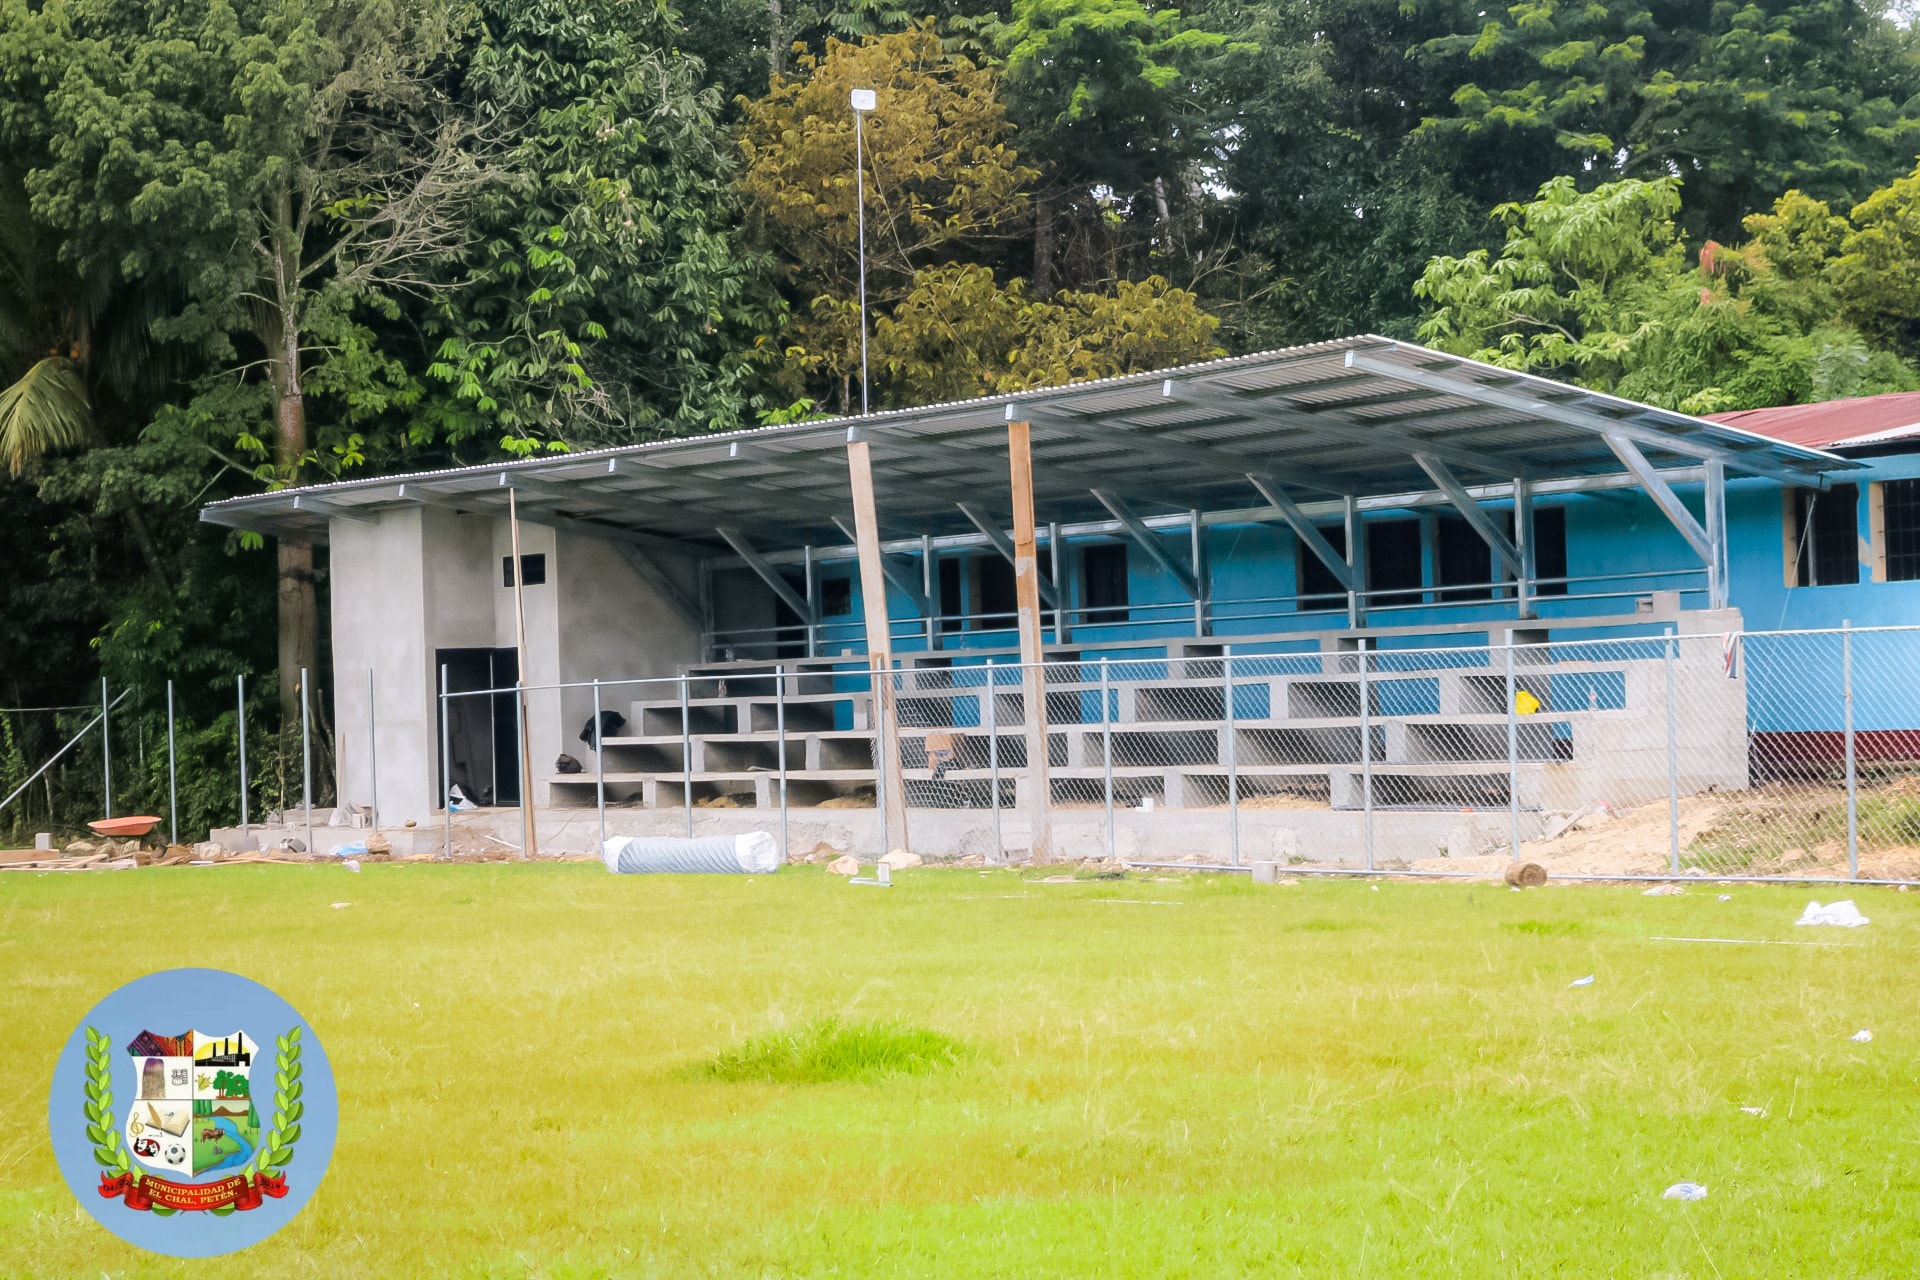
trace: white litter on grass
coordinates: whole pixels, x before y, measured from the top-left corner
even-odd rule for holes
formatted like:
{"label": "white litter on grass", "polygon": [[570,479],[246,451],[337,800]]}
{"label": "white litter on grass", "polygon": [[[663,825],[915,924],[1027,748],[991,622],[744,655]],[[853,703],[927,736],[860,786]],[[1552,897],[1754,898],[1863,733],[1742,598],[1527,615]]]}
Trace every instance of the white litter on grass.
{"label": "white litter on grass", "polygon": [[1684,893],[1683,886],[1676,884],[1662,884],[1643,891],[1643,896],[1676,896]]}
{"label": "white litter on grass", "polygon": [[356,873],[360,872],[361,868],[357,859],[350,859],[344,861],[341,865],[350,871]]}
{"label": "white litter on grass", "polygon": [[330,904],[332,909],[338,910],[347,908],[353,905],[349,902],[337,902]]}
{"label": "white litter on grass", "polygon": [[1873,1037],[1872,1032],[1867,1029],[1862,1029],[1854,1033],[1850,1038],[1851,1041],[1857,1043],[1868,1043],[1872,1041]]}
{"label": "white litter on grass", "polygon": [[1708,1187],[1689,1181],[1682,1181],[1671,1186],[1662,1193],[1663,1200],[1696,1201],[1704,1200],[1708,1195]]}
{"label": "white litter on grass", "polygon": [[1594,984],[1595,980],[1595,975],[1589,975],[1576,979],[1569,984],[1570,988],[1586,987]]}
{"label": "white litter on grass", "polygon": [[1764,1117],[1765,1113],[1765,1109],[1761,1107],[1740,1107],[1741,1113],[1757,1117]]}
{"label": "white litter on grass", "polygon": [[1732,895],[1728,894],[1718,895],[1718,901],[1723,902],[1727,902],[1732,900]]}
{"label": "white litter on grass", "polygon": [[1860,927],[1869,923],[1869,919],[1860,913],[1852,900],[1839,900],[1823,907],[1818,901],[1810,901],[1800,918],[1794,923],[1804,926]]}

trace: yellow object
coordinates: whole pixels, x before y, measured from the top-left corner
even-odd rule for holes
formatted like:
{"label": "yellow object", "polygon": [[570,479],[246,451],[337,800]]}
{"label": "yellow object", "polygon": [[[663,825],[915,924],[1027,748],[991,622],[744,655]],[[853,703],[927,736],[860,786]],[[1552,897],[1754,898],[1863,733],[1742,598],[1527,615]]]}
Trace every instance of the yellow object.
{"label": "yellow object", "polygon": [[1516,692],[1515,701],[1515,708],[1518,715],[1531,715],[1540,710],[1543,704],[1539,699],[1527,690],[1522,689]]}

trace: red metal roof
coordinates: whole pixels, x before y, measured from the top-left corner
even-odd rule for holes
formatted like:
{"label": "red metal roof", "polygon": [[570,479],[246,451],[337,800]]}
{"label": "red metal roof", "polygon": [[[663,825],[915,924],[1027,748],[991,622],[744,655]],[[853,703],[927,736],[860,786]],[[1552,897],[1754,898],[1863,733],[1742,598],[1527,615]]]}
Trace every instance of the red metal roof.
{"label": "red metal roof", "polygon": [[1920,436],[1920,391],[1850,398],[1811,404],[1747,410],[1707,415],[1708,420],[1791,444],[1819,448],[1840,447]]}

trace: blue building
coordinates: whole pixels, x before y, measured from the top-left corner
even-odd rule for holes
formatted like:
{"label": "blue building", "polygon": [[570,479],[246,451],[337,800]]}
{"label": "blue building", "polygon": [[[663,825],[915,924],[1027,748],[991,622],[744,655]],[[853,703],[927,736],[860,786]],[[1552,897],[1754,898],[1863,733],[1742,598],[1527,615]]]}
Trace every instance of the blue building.
{"label": "blue building", "polygon": [[[330,544],[331,618],[343,795],[377,791],[388,814],[431,818],[451,781],[496,805],[517,801],[525,782],[508,700],[473,693],[526,684],[525,739],[535,761],[581,749],[572,730],[594,713],[590,682],[689,679],[676,702],[664,685],[619,706],[632,731],[606,743],[621,798],[689,808],[696,793],[750,795],[773,758],[760,751],[770,712],[743,694],[777,667],[813,682],[792,708],[814,734],[796,780],[816,798],[845,794],[856,781],[831,736],[867,734],[884,763],[878,781],[909,798],[932,765],[925,736],[982,730],[982,664],[1058,659],[1081,673],[1047,689],[1049,752],[1079,762],[1088,747],[1060,723],[1109,727],[1115,705],[1141,720],[1201,662],[1269,663],[1268,686],[1234,693],[1232,710],[1308,756],[1351,750],[1368,765],[1362,804],[1375,800],[1373,702],[1302,682],[1311,674],[1419,665],[1422,654],[1518,644],[1629,643],[1920,619],[1920,457],[1909,452],[1920,396],[1701,420],[1369,336],[1124,378],[939,406],[409,476],[380,477],[235,499],[206,508],[210,522]],[[1407,725],[1381,751],[1408,751],[1401,806],[1446,808],[1466,792],[1427,783],[1481,757],[1448,742],[1481,742],[1504,709],[1479,703],[1466,659],[1406,695]],[[1528,807],[1545,810],[1570,788],[1626,785],[1617,769],[1556,784],[1554,768],[1627,731],[1602,715],[1627,712],[1656,655],[1652,648],[1561,684],[1533,749],[1543,770]],[[1701,787],[1746,785],[1750,733],[1823,732],[1786,700],[1749,706],[1734,644],[1689,647],[1682,681],[1699,679]],[[1142,772],[1127,794],[1139,801],[1205,793],[1217,755],[1177,778]],[[855,694],[873,663],[895,668],[901,706],[891,722]],[[1102,659],[1130,671],[1139,689],[1103,704],[1088,674]],[[542,803],[583,803],[591,774],[534,781]],[[1317,758],[1314,785],[1336,810],[1359,784]],[[511,493],[520,515],[519,572],[505,512]],[[370,679],[380,690],[377,716],[358,690]],[[1283,710],[1289,696],[1325,715]]]}

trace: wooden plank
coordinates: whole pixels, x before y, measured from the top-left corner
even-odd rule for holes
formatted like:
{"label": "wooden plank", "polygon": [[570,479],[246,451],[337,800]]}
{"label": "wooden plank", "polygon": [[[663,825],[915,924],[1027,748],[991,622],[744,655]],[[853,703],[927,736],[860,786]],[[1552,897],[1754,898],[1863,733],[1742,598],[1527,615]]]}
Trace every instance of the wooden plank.
{"label": "wooden plank", "polygon": [[885,566],[880,548],[869,444],[864,440],[849,442],[847,449],[855,522],[856,546],[863,598],[870,673],[877,711],[880,796],[884,811],[887,850],[908,848],[908,832],[899,736],[892,679],[892,661],[887,603]]}
{"label": "wooden plank", "polygon": [[1050,794],[1044,673],[1038,665],[1043,660],[1040,574],[1037,558],[1031,453],[1030,424],[1025,421],[1010,421],[1008,431],[1014,534],[1016,600],[1021,661],[1027,768],[1027,809],[1031,830],[1031,860],[1037,864],[1050,861]]}
{"label": "wooden plank", "polygon": [[536,852],[533,785],[534,779],[530,756],[529,739],[530,732],[528,699],[525,687],[529,679],[530,668],[526,642],[523,587],[525,562],[522,554],[516,492],[508,489],[511,550],[513,561],[514,614],[518,679],[517,701],[519,710],[519,745],[522,798],[521,806],[523,834],[522,857],[531,857]]}

